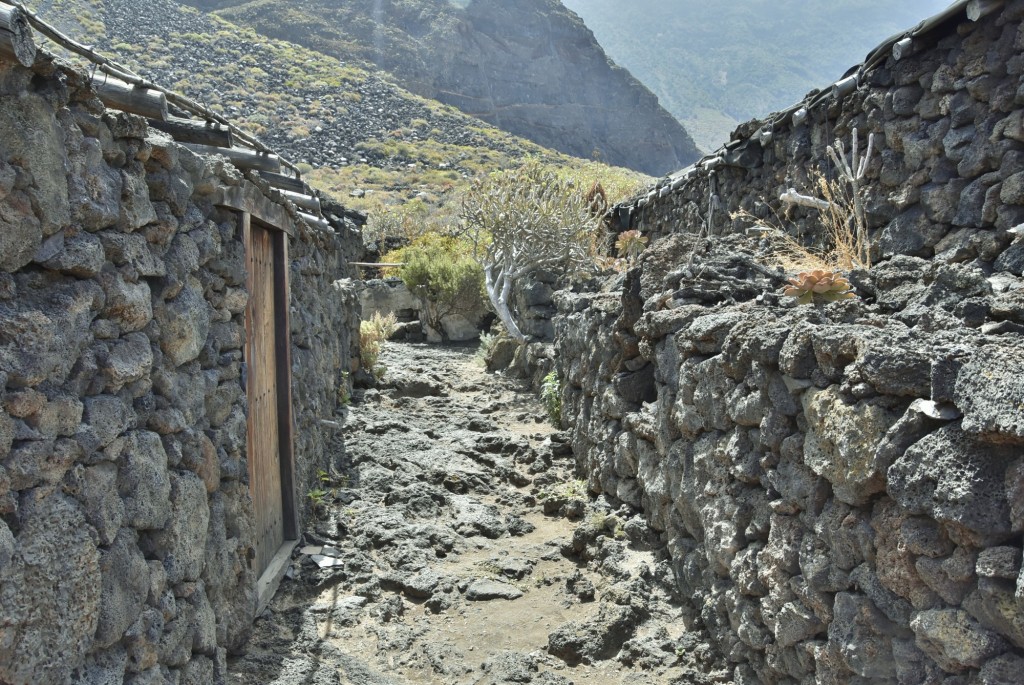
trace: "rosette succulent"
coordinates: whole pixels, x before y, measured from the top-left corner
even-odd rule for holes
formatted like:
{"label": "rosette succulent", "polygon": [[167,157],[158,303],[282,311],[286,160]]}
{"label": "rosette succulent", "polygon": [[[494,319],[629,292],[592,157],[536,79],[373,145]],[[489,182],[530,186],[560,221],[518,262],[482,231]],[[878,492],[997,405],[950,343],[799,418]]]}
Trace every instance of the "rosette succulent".
{"label": "rosette succulent", "polygon": [[818,269],[807,272],[802,272],[789,279],[789,285],[784,290],[784,295],[797,297],[800,304],[809,304],[816,301],[833,302],[856,297],[848,280],[835,272],[827,270]]}

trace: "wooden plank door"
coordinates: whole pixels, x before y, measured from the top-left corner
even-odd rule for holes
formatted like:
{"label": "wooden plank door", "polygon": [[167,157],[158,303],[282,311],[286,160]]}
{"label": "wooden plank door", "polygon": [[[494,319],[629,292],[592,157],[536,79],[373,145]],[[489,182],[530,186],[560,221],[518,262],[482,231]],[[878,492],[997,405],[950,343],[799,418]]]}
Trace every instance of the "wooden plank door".
{"label": "wooden plank door", "polygon": [[275,233],[253,222],[247,213],[243,217],[243,231],[246,246],[250,300],[246,317],[246,341],[247,397],[249,406],[247,452],[250,491],[254,504],[256,527],[255,551],[257,577],[263,574],[284,542],[285,522],[282,488],[282,455],[279,427],[278,348],[279,342],[277,300],[275,293]]}

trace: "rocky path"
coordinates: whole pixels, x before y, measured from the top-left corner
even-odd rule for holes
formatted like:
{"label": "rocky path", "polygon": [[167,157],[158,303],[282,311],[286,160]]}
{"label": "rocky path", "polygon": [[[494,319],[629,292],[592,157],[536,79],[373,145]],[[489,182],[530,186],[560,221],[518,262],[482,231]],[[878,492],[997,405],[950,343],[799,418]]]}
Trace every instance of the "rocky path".
{"label": "rocky path", "polygon": [[538,400],[512,380],[486,374],[470,348],[445,348],[391,343],[382,358],[389,371],[381,388],[356,395],[337,447],[337,473],[325,478],[320,516],[306,533],[291,569],[271,607],[257,620],[247,654],[231,662],[229,683],[240,685],[407,685],[493,685],[512,683],[599,685],[728,682],[727,673],[699,633],[688,632],[686,616],[673,597],[672,572],[655,534],[630,508],[587,496],[583,482],[574,480],[572,452],[548,425]]}

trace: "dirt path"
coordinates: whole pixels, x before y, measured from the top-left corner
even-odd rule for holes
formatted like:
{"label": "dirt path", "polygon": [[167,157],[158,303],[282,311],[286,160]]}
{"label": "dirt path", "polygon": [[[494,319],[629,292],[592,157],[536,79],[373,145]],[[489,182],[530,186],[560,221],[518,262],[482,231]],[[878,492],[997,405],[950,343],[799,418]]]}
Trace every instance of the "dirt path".
{"label": "dirt path", "polygon": [[305,534],[304,544],[270,609],[256,623],[247,654],[231,662],[229,683],[241,685],[407,685],[495,685],[507,683],[598,685],[729,682],[728,676],[700,635],[689,632],[681,606],[673,599],[672,571],[655,533],[628,507],[587,496],[582,482],[574,480],[572,455],[547,422],[538,400],[515,381],[485,373],[471,350],[390,343],[381,360],[389,370],[382,388],[357,395],[337,445],[337,473],[326,483],[323,513]]}

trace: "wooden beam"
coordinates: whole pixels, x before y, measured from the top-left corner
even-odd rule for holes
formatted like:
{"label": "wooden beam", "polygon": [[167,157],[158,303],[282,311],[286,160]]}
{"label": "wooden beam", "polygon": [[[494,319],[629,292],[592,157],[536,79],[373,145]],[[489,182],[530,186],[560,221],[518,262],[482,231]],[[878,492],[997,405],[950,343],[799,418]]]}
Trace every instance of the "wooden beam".
{"label": "wooden beam", "polygon": [[214,147],[225,148],[232,147],[234,143],[234,136],[230,129],[214,123],[173,117],[168,117],[166,121],[157,119],[150,119],[149,123],[153,128],[170,134],[176,142],[200,144]]}
{"label": "wooden beam", "polygon": [[914,39],[908,36],[895,43],[892,48],[892,54],[894,59],[898,61],[912,54],[915,50]]}
{"label": "wooden beam", "polygon": [[274,321],[276,358],[277,404],[281,486],[283,503],[284,527],[285,540],[297,540],[300,532],[299,493],[295,476],[294,433],[292,383],[290,308],[290,264],[288,248],[288,236],[282,233],[275,233],[273,239],[274,267]]}
{"label": "wooden beam", "polygon": [[333,231],[333,227],[325,220],[307,213],[299,211],[298,214],[306,223],[312,226],[319,226],[321,229],[326,230]]}
{"label": "wooden beam", "polygon": [[0,2],[0,55],[13,59],[23,66],[30,67],[34,64],[37,51],[27,17],[20,9]]}
{"label": "wooden beam", "polygon": [[316,196],[307,194],[294,192],[282,189],[280,189],[281,194],[295,205],[312,213],[317,214],[321,212],[321,205],[319,200]]}
{"label": "wooden beam", "polygon": [[251,215],[270,228],[289,234],[294,236],[294,220],[283,205],[270,199],[252,183],[246,182],[239,186],[225,186],[220,188],[213,199],[213,204],[231,209]]}
{"label": "wooden beam", "polygon": [[257,582],[257,602],[256,611],[252,618],[260,616],[266,609],[274,597],[291,563],[291,556],[293,551],[298,544],[298,539],[294,540],[287,540],[276,553],[267,568]]}
{"label": "wooden beam", "polygon": [[109,108],[140,115],[152,120],[165,120],[169,117],[166,96],[161,92],[147,88],[135,86],[103,73],[95,73],[92,79],[92,84],[99,98],[105,106]]}
{"label": "wooden beam", "polygon": [[262,178],[268,182],[272,187],[293,192],[305,194],[310,194],[310,187],[300,179],[285,175],[261,170],[259,174]]}
{"label": "wooden beam", "polygon": [[968,19],[973,22],[977,22],[982,18],[996,11],[1003,5],[1005,0],[970,0],[967,5],[966,11]]}
{"label": "wooden beam", "polygon": [[227,157],[234,166],[243,170],[251,170],[279,172],[281,167],[280,159],[277,155],[259,152],[250,149],[236,148],[222,148],[206,145],[189,143],[185,143],[186,147],[197,153],[207,155],[221,155]]}
{"label": "wooden beam", "polygon": [[356,262],[348,262],[348,264],[352,266],[374,268],[401,267],[405,265],[405,262],[384,263]]}

